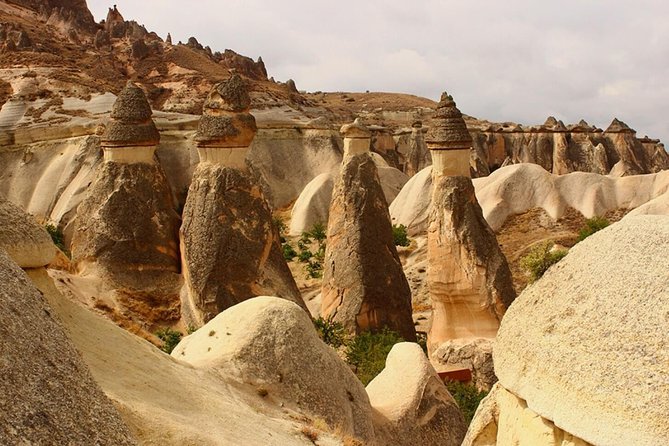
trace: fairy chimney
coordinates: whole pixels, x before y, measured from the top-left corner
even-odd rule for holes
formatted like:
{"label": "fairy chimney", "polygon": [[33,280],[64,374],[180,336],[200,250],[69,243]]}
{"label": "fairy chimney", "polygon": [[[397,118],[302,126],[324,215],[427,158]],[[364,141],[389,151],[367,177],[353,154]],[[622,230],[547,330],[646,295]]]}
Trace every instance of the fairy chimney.
{"label": "fairy chimney", "polygon": [[472,145],[472,140],[461,114],[456,105],[451,95],[444,92],[441,96],[432,124],[427,133],[425,141],[431,153],[433,165],[433,175],[442,176],[463,176],[470,177],[470,149]]}
{"label": "fairy chimney", "polygon": [[246,155],[257,130],[255,119],[249,112],[251,101],[247,86],[240,76],[236,74],[226,81],[215,86],[209,94],[203,108],[203,113],[199,123],[196,139],[200,162],[207,162],[237,169],[247,172]]}
{"label": "fairy chimney", "polygon": [[138,163],[154,164],[154,154],[160,140],[160,135],[152,119],[152,110],[141,88],[129,81],[119,95],[112,108],[111,118],[101,139],[101,144],[104,154],[104,160],[127,164]]}
{"label": "fairy chimney", "polygon": [[343,125],[340,130],[341,133],[344,137],[344,156],[352,156],[370,152],[371,138],[371,133],[369,129],[362,124],[360,118],[356,118],[354,122],[350,124]]}

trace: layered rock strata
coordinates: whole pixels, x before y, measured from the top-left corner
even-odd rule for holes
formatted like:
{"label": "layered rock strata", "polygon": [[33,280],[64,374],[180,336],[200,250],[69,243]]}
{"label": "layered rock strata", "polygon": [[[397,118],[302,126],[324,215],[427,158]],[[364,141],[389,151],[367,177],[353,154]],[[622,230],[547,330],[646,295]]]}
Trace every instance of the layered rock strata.
{"label": "layered rock strata", "polygon": [[27,214],[18,206],[0,196],[0,246],[15,263],[22,268],[33,268],[45,266],[56,257],[56,248],[46,230],[38,225],[31,216]]}
{"label": "layered rock strata", "polygon": [[[172,192],[164,171],[154,158],[154,151],[159,142],[159,135],[151,118],[151,109],[141,89],[129,82],[119,96],[112,109],[112,119],[100,141],[106,157],[77,211],[76,224],[72,240],[72,255],[80,274],[100,276],[106,283],[105,288],[114,289],[134,300],[158,301],[169,306],[178,304],[179,270],[178,235],[179,217],[175,210]],[[134,306],[130,301],[125,307]]]}
{"label": "layered rock strata", "polygon": [[329,213],[327,248],[325,254],[321,314],[343,324],[349,333],[358,333],[369,330],[377,331],[386,327],[399,333],[407,340],[415,340],[415,332],[412,318],[411,293],[394,244],[388,206],[381,187],[376,166],[369,153],[370,133],[357,119],[353,124],[343,126],[345,156],[339,176],[335,182]]}
{"label": "layered rock strata", "polygon": [[494,338],[502,316],[515,297],[511,275],[507,262],[499,247],[494,233],[484,218],[474,192],[474,188],[469,173],[469,151],[471,140],[463,119],[451,96],[444,93],[438,106],[436,116],[440,118],[426,134],[426,141],[433,155],[431,200],[428,215],[428,258],[427,283],[433,307],[432,324],[428,337],[428,347],[431,352],[443,342],[459,338]]}
{"label": "layered rock strata", "polygon": [[273,222],[271,210],[259,186],[248,173],[245,156],[256,132],[255,118],[249,113],[250,99],[246,84],[239,76],[235,75],[211,90],[205,104],[196,137],[200,162],[193,176],[183,213],[183,223],[180,229],[182,260],[186,288],[183,294],[183,317],[189,324],[202,325],[227,308],[256,295],[274,295],[288,299],[306,308],[282,253],[278,231]]}

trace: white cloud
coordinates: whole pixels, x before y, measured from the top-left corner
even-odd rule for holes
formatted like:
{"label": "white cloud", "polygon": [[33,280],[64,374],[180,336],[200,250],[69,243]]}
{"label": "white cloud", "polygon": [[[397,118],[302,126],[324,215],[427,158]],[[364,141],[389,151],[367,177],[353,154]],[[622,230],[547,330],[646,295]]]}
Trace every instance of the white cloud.
{"label": "white cloud", "polygon": [[[659,0],[624,1],[620,0],[567,0],[549,3],[530,0],[485,1],[431,0],[408,2],[404,0],[332,1],[202,0],[187,3],[176,0],[115,0],[126,19],[134,19],[163,36],[170,31],[175,41],[194,36],[203,44],[220,51],[229,48],[255,59],[261,54],[271,75],[279,80],[294,79],[299,89],[331,91],[395,91],[417,94],[437,99],[443,89],[452,93],[464,113],[492,120],[511,120],[528,124],[540,123],[551,113],[570,123],[582,118],[604,128],[616,115],[641,132],[669,140],[668,110],[669,90],[664,86],[669,75],[669,28],[665,25],[669,4]],[[88,0],[96,19],[104,18],[108,4],[99,0]]]}

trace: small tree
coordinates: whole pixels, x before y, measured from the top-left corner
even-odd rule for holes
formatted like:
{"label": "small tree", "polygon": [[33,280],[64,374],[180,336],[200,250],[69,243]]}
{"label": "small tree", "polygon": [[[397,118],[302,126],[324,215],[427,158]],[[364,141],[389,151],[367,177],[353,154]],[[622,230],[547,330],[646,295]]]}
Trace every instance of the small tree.
{"label": "small tree", "polygon": [[319,317],[313,321],[320,338],[327,344],[335,348],[342,346],[345,342],[346,339],[344,327],[341,323],[333,321],[332,318],[327,318]]}
{"label": "small tree", "polygon": [[170,354],[180,341],[183,336],[181,332],[174,330],[169,327],[167,327],[157,331],[155,334],[163,343],[161,349],[167,353]]}
{"label": "small tree", "polygon": [[553,250],[554,242],[550,240],[536,245],[529,251],[529,253],[520,260],[521,267],[529,274],[531,283],[542,277],[545,272],[554,264],[560,261],[565,255],[566,257],[568,251],[563,249],[559,250]]}
{"label": "small tree", "polygon": [[407,235],[407,231],[406,227],[402,224],[398,225],[394,225],[392,226],[394,242],[396,246],[401,246],[405,247],[410,245],[410,241]]}
{"label": "small tree", "polygon": [[606,218],[602,217],[595,216],[585,221],[585,225],[579,230],[578,241],[582,241],[591,235],[600,230],[605,228],[611,224]]}

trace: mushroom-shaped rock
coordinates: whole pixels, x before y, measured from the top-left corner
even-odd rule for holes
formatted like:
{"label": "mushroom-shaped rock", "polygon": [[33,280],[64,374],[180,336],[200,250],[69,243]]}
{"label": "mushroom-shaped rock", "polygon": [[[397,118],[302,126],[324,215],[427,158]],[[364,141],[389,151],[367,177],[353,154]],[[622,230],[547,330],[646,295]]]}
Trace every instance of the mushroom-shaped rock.
{"label": "mushroom-shaped rock", "polygon": [[[669,384],[666,379],[669,360],[669,337],[667,329],[669,310],[669,277],[664,259],[669,258],[669,217],[648,215],[629,217],[593,235],[570,250],[569,255],[548,271],[538,282],[527,288],[508,310],[501,325],[493,351],[495,371],[510,401],[506,409],[500,406],[498,440],[510,432],[525,432],[516,421],[522,411],[532,411],[534,418],[543,417],[545,426],[554,426],[557,433],[568,434],[590,443],[616,446],[665,444],[669,436]],[[526,444],[555,444],[536,439]]]}
{"label": "mushroom-shaped rock", "polygon": [[154,151],[160,140],[160,136],[155,124],[151,118],[152,114],[151,108],[142,89],[133,83],[129,81],[119,95],[112,108],[111,119],[107,125],[104,133],[101,138],[101,144],[103,148],[106,161],[112,161],[128,163],[144,162],[150,164],[154,163]]}
{"label": "mushroom-shaped rock", "polygon": [[353,123],[343,125],[340,130],[340,132],[344,137],[344,157],[370,152],[371,139],[371,132],[362,122],[360,118],[356,118]]}
{"label": "mushroom-shaped rock", "polygon": [[374,419],[378,437],[383,437],[387,441],[383,444],[402,445],[430,445],[434,444],[460,446],[467,429],[462,413],[418,344],[406,342],[395,344],[387,357],[385,369],[369,383],[366,390],[374,412]]}
{"label": "mushroom-shaped rock", "polygon": [[0,248],[4,249],[14,262],[23,268],[35,268],[44,266],[51,262],[56,255],[56,248],[51,238],[45,229],[37,224],[33,218],[18,206],[0,196]]}
{"label": "mushroom-shaped rock", "polygon": [[[2,359],[0,363],[0,374],[2,381],[0,388],[0,443],[5,445],[32,444],[63,444],[132,445],[136,444],[116,409],[99,388],[82,359],[42,295],[34,286],[24,271],[0,248],[0,333],[2,337]],[[14,221],[19,230],[30,225],[20,221]]]}
{"label": "mushroom-shaped rock", "polygon": [[636,133],[635,130],[631,129],[627,124],[621,121],[616,118],[614,118],[610,125],[605,131],[605,133]]}
{"label": "mushroom-shaped rock", "polygon": [[[325,253],[321,311],[323,315],[343,324],[349,333],[358,333],[368,330],[380,330],[385,327],[398,332],[407,340],[415,340],[411,306],[411,293],[393,240],[392,229],[388,207],[380,182],[377,167],[370,154],[362,152],[356,155],[345,156],[339,175],[336,179],[329,212],[328,241]],[[345,131],[350,131],[360,132],[355,124]]]}
{"label": "mushroom-shaped rock", "polygon": [[445,175],[457,175],[470,176],[470,149],[472,145],[472,140],[461,113],[457,107],[452,96],[444,92],[438,105],[430,127],[425,137],[428,149],[430,149],[433,163],[433,170]]}
{"label": "mushroom-shaped rock", "polygon": [[279,403],[303,411],[312,416],[324,419],[331,426],[338,426],[344,433],[368,442],[373,441],[374,435],[371,410],[365,389],[350,369],[337,355],[335,351],[320,340],[308,314],[294,303],[275,297],[262,296],[253,298],[232,307],[221,313],[196,332],[182,340],[172,353],[173,357],[191,364],[197,368],[214,369],[247,383],[251,383],[266,390],[268,397]]}
{"label": "mushroom-shaped rock", "polygon": [[195,139],[197,143],[200,162],[210,162],[243,170],[247,168],[245,158],[249,147],[255,136],[257,129],[255,118],[249,111],[251,102],[247,84],[239,75],[234,74],[229,79],[214,86],[206,99]]}

